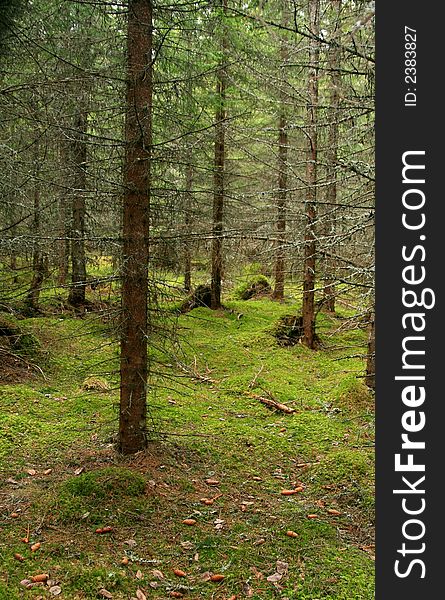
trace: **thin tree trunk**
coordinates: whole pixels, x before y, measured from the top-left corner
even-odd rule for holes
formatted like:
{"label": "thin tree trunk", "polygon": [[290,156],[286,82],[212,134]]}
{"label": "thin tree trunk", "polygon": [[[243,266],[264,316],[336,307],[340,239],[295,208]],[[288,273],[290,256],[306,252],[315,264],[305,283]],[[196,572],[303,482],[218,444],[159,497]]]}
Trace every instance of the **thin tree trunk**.
{"label": "thin tree trunk", "polygon": [[38,177],[40,169],[40,158],[39,154],[40,144],[36,140],[34,155],[34,169],[35,173],[33,201],[34,201],[34,207],[33,231],[35,238],[33,243],[32,264],[32,269],[33,275],[31,284],[27,294],[26,303],[31,309],[36,310],[38,306],[41,288],[44,278],[44,258],[41,249],[40,234],[41,236],[41,225],[40,186],[38,181]]}
{"label": "thin tree trunk", "polygon": [[123,204],[123,260],[122,315],[120,375],[121,379],[120,392],[119,451],[125,454],[132,454],[145,448],[147,444],[146,425],[146,403],[148,368],[147,351],[147,326],[149,235],[150,171],[152,132],[152,3],[148,0],[130,0],[129,5],[127,43],[128,77],[127,81],[125,137],[126,143],[124,178],[125,189]]}
{"label": "thin tree trunk", "polygon": [[[330,103],[328,114],[329,123],[326,160],[327,164],[327,187],[326,196],[328,216],[325,217],[325,237],[328,243],[328,248],[332,247],[331,241],[335,234],[335,216],[335,205],[337,201],[337,170],[339,135],[339,103],[341,79],[340,66],[341,50],[337,45],[332,45],[329,50],[328,59],[328,64],[330,71]],[[335,261],[326,256],[325,265],[324,306],[328,311],[335,312]],[[341,0],[331,0],[336,14],[336,25],[335,32],[337,33],[340,20]]]}
{"label": "thin tree trunk", "polygon": [[[67,203],[66,191],[62,189],[58,205],[58,222],[59,236],[57,252],[58,282],[61,286],[65,285],[68,277],[69,253],[70,248]],[[59,145],[59,159],[62,173],[65,174],[67,169],[68,157],[67,149],[65,140],[60,140]]]}
{"label": "thin tree trunk", "polygon": [[193,169],[192,163],[188,163],[186,170],[186,179],[185,208],[184,223],[186,236],[184,242],[184,287],[185,291],[190,292],[191,290],[191,240],[188,236],[192,222],[191,214],[192,206]]}
{"label": "thin tree trunk", "polygon": [[73,183],[71,247],[72,271],[72,285],[69,295],[68,302],[75,307],[82,307],[85,303],[86,274],[85,239],[85,218],[86,206],[85,201],[86,179],[87,155],[86,137],[87,125],[87,116],[85,111],[80,111],[76,117],[74,127],[75,131],[72,146],[72,154],[74,174]]}
{"label": "thin tree trunk", "polygon": [[[216,310],[221,308],[221,287],[223,262],[222,259],[222,242],[224,207],[225,183],[225,126],[226,110],[225,106],[226,90],[226,63],[227,41],[223,31],[221,44],[222,54],[222,59],[217,76],[217,89],[216,87],[218,107],[216,111],[215,142],[214,177],[213,217],[212,240],[212,262],[211,285],[211,309]],[[219,0],[224,14],[227,9],[227,0]]]}
{"label": "thin tree trunk", "polygon": [[317,145],[318,125],[317,120],[318,94],[319,42],[319,0],[309,0],[309,28],[314,37],[309,43],[309,65],[308,92],[309,101],[307,110],[306,133],[307,144],[306,157],[306,178],[307,182],[306,199],[306,224],[304,238],[304,260],[302,318],[303,322],[303,342],[307,347],[314,349],[316,345],[315,322],[316,241],[315,230],[315,225],[317,217],[316,203],[317,195]]}
{"label": "thin tree trunk", "polygon": [[365,382],[368,387],[375,390],[375,317],[374,310],[371,310],[369,318],[370,320],[368,337],[367,358],[366,373]]}
{"label": "thin tree trunk", "polygon": [[[283,88],[286,84],[286,79],[284,66],[288,58],[287,48],[284,40],[282,40],[280,52],[282,64],[281,73],[280,106],[280,113],[278,125],[279,130],[278,149],[278,182],[277,205],[277,218],[276,222],[277,236],[277,244],[275,262],[275,283],[274,287],[273,298],[280,301],[284,300],[285,272],[285,247],[286,213],[287,187],[288,173],[287,161],[288,149],[287,119],[286,114],[286,94]],[[284,8],[283,13],[283,25],[286,25],[286,11]]]}

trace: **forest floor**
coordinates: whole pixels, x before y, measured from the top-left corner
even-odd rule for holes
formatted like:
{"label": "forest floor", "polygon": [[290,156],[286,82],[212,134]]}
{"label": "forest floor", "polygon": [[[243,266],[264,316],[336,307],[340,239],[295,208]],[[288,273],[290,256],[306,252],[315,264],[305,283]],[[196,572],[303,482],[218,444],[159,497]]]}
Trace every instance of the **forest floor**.
{"label": "forest floor", "polygon": [[[20,381],[1,384],[0,495],[0,599],[44,598],[91,599],[226,599],[370,600],[374,598],[373,527],[374,495],[373,398],[362,380],[366,332],[348,327],[344,306],[336,315],[318,314],[318,329],[324,347],[313,353],[300,344],[282,348],[271,333],[279,317],[297,310],[296,302],[281,304],[265,299],[246,301],[226,300],[226,310],[216,313],[202,307],[179,317],[176,328],[182,349],[161,341],[163,324],[155,329],[156,343],[150,353],[154,377],[149,404],[150,445],[147,451],[129,458],[118,456],[114,449],[118,403],[118,348],[111,315],[91,313],[80,318],[61,311],[16,321],[41,343],[33,359],[44,373],[20,373]],[[259,401],[262,397],[276,400],[295,410],[292,414],[273,411]],[[42,573],[49,576],[48,582],[27,587],[22,582]]]}

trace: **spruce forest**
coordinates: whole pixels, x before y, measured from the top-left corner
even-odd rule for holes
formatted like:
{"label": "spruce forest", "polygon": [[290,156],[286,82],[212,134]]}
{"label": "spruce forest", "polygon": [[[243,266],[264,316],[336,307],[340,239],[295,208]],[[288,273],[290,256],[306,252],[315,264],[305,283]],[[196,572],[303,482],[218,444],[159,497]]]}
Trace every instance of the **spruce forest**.
{"label": "spruce forest", "polygon": [[350,0],[0,0],[0,600],[38,599],[191,600],[372,600],[374,594],[374,1]]}

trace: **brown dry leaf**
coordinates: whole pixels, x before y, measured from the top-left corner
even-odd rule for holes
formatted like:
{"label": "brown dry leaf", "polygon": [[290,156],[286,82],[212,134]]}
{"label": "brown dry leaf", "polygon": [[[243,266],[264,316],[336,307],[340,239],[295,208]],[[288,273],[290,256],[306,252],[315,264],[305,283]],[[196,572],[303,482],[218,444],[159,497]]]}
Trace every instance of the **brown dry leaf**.
{"label": "brown dry leaf", "polygon": [[37,473],[38,472],[34,469],[28,469],[27,472],[27,474],[31,476],[35,476]]}
{"label": "brown dry leaf", "polygon": [[255,546],[261,545],[265,543],[266,540],[264,538],[261,538],[257,539],[254,543]]}
{"label": "brown dry leaf", "polygon": [[220,582],[224,580],[225,578],[225,576],[221,574],[215,574],[210,577],[210,581],[215,582]]}
{"label": "brown dry leaf", "polygon": [[237,600],[237,595],[233,595],[227,600]]}
{"label": "brown dry leaf", "polygon": [[303,486],[299,486],[295,488],[290,490],[285,489],[281,491],[281,495],[288,496],[296,494],[303,491]]}
{"label": "brown dry leaf", "polygon": [[21,554],[17,553],[15,553],[14,556],[15,559],[21,562],[23,562],[25,559]]}
{"label": "brown dry leaf", "polygon": [[267,577],[267,581],[272,582],[270,583],[275,583],[281,580],[283,576],[283,575],[277,572]]}
{"label": "brown dry leaf", "polygon": [[32,544],[30,548],[32,552],[34,552],[38,550],[41,546],[40,542],[36,542],[38,543]]}
{"label": "brown dry leaf", "polygon": [[157,589],[159,587],[159,583],[155,581],[150,581],[148,585],[153,589]]}
{"label": "brown dry leaf", "polygon": [[288,530],[286,533],[287,536],[290,537],[294,538],[298,537],[298,534],[295,532],[291,530]]}
{"label": "brown dry leaf", "polygon": [[49,579],[49,575],[47,574],[37,574],[39,575],[31,576],[30,578],[32,582],[36,583],[41,582],[45,582]]}
{"label": "brown dry leaf", "polygon": [[328,509],[327,511],[330,515],[337,516],[339,516],[343,514],[339,511],[335,509]]}
{"label": "brown dry leaf", "polygon": [[208,571],[207,571],[201,575],[201,580],[204,582],[206,582],[210,580],[212,576],[212,573]]}
{"label": "brown dry leaf", "polygon": [[219,485],[220,481],[215,479],[210,478],[205,480],[206,483],[211,486],[215,486]]}
{"label": "brown dry leaf", "polygon": [[183,524],[191,526],[196,524],[197,521],[194,519],[189,518],[191,519],[186,519],[182,521]]}
{"label": "brown dry leaf", "polygon": [[129,558],[127,557],[123,557],[121,561],[121,564],[124,565],[128,565],[129,563]]}
{"label": "brown dry leaf", "polygon": [[136,594],[137,599],[140,600],[147,600],[146,595],[141,591],[143,590],[137,589]]}
{"label": "brown dry leaf", "polygon": [[60,586],[56,585],[55,585],[49,588],[50,595],[57,596],[61,594],[62,590]]}
{"label": "brown dry leaf", "polygon": [[17,485],[20,485],[20,483],[12,478],[8,478],[6,481],[6,483]]}
{"label": "brown dry leaf", "polygon": [[52,468],[49,468],[43,471],[44,476],[45,475],[48,475],[52,473]]}
{"label": "brown dry leaf", "polygon": [[254,592],[252,588],[247,581],[243,585],[243,591],[244,595],[248,597],[252,597],[254,594]]}
{"label": "brown dry leaf", "polygon": [[278,573],[283,575],[287,575],[288,571],[289,565],[288,563],[280,560],[277,560],[276,567]]}
{"label": "brown dry leaf", "polygon": [[108,599],[112,599],[113,597],[113,596],[109,591],[104,588],[101,588],[98,593],[103,597]]}
{"label": "brown dry leaf", "polygon": [[14,512],[10,514],[10,517],[15,519],[19,517],[20,515],[16,512]]}
{"label": "brown dry leaf", "polygon": [[140,580],[143,579],[144,576],[141,570],[137,570],[136,575],[135,573],[136,578]]}
{"label": "brown dry leaf", "polygon": [[25,586],[23,587],[27,587],[31,584],[31,580],[29,579],[24,579],[20,581],[20,585]]}
{"label": "brown dry leaf", "polygon": [[258,482],[262,481],[262,478],[258,476],[253,476],[253,481],[257,481]]}
{"label": "brown dry leaf", "polygon": [[170,595],[170,597],[178,598],[182,598],[183,596],[184,595],[180,592],[176,591],[171,591],[169,595]]}
{"label": "brown dry leaf", "polygon": [[97,534],[104,534],[109,533],[113,531],[113,528],[110,526],[104,526],[106,527],[96,529],[95,532]]}
{"label": "brown dry leaf", "polygon": [[309,519],[314,519],[318,518],[318,515],[316,514],[308,514],[307,517]]}
{"label": "brown dry leaf", "polygon": [[202,498],[201,497],[200,502],[206,505],[212,505],[214,501],[214,499],[206,498]]}
{"label": "brown dry leaf", "polygon": [[153,577],[154,577],[161,580],[165,578],[164,574],[159,570],[157,569],[153,569],[151,573]]}
{"label": "brown dry leaf", "polygon": [[74,475],[77,476],[81,474],[85,469],[84,467],[80,467],[78,468],[74,471]]}
{"label": "brown dry leaf", "polygon": [[173,571],[176,576],[181,577],[185,577],[188,575],[183,570],[179,569],[174,569]]}

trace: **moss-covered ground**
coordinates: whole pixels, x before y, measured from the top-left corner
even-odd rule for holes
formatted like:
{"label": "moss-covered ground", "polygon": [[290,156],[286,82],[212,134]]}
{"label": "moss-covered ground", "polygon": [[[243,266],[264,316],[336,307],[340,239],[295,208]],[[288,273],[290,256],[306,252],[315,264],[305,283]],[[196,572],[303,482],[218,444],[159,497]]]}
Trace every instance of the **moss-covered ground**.
{"label": "moss-covered ground", "polygon": [[[114,451],[118,401],[118,349],[112,317],[88,313],[79,318],[62,311],[20,320],[20,327],[40,341],[33,360],[44,371],[0,387],[0,486],[0,599],[49,598],[60,591],[60,597],[74,600],[110,597],[115,599],[183,597],[190,600],[207,599],[369,600],[374,597],[373,533],[374,450],[373,445],[373,398],[363,382],[365,332],[346,326],[346,309],[340,306],[336,315],[319,314],[317,328],[324,347],[314,352],[300,345],[281,347],[271,333],[280,316],[299,309],[295,303],[279,304],[265,298],[245,302],[227,299],[221,313],[199,308],[177,318],[176,335],[181,345],[164,344],[157,333],[150,351],[152,377],[149,398],[150,443],[147,452],[126,459]],[[48,574],[53,587],[40,584],[28,589],[19,582],[40,573]],[[261,403],[262,396],[287,405],[294,413],[275,412]],[[225,576],[219,583],[209,580],[211,573]],[[196,521],[192,526],[182,523],[189,518]],[[288,496],[282,490],[301,490]],[[110,532],[95,533],[106,526]]]}

